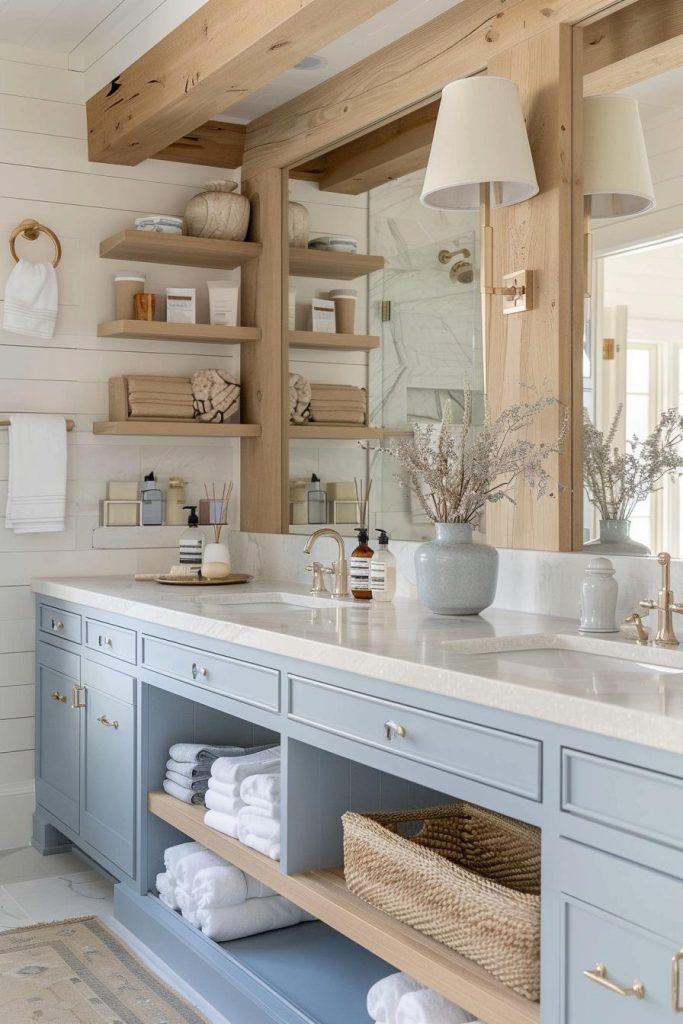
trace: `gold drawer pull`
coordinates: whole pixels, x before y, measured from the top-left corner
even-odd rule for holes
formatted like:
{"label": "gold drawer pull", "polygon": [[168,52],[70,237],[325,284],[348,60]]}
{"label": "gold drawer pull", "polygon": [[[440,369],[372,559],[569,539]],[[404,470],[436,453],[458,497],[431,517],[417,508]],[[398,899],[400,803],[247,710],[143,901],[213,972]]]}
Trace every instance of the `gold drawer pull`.
{"label": "gold drawer pull", "polygon": [[67,703],[67,697],[59,692],[60,691],[55,690],[50,695],[52,700],[57,701],[63,703]]}
{"label": "gold drawer pull", "polygon": [[97,722],[107,727],[111,727],[115,729],[119,729],[119,723],[117,720],[109,721],[106,715],[104,714],[97,717]]}
{"label": "gold drawer pull", "polygon": [[62,621],[51,618],[51,629],[54,631],[58,631],[64,628],[64,624]]}
{"label": "gold drawer pull", "polygon": [[384,723],[385,736],[388,741],[392,741],[395,736],[403,738],[407,735],[407,729],[402,725],[398,724],[392,720],[389,720]]}
{"label": "gold drawer pull", "polygon": [[626,988],[608,979],[606,966],[602,964],[597,964],[593,970],[587,970],[583,972],[585,977],[614,993],[626,997],[634,996],[637,999],[643,999],[645,995],[645,987],[643,983],[639,981],[634,981],[632,987]]}
{"label": "gold drawer pull", "polygon": [[196,680],[199,674],[203,677],[208,677],[208,669],[204,666],[198,666],[195,662],[192,665],[192,678]]}
{"label": "gold drawer pull", "polygon": [[683,949],[672,957],[672,1006],[674,1013],[682,1013],[683,1009],[680,1005],[680,965],[683,960]]}

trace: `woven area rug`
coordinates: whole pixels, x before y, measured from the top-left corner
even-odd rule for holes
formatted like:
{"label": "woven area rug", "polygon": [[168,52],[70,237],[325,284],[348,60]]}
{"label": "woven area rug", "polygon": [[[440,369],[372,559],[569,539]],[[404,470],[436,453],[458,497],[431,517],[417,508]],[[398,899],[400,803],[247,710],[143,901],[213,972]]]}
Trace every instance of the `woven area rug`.
{"label": "woven area rug", "polygon": [[95,916],[0,932],[0,1020],[5,1024],[206,1024],[206,1020],[147,969],[132,951]]}

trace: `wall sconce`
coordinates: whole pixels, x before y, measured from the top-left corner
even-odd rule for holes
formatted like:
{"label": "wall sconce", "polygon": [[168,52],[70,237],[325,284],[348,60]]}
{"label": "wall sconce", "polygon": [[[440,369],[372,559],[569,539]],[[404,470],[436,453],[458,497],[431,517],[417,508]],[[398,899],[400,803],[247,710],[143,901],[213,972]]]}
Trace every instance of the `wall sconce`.
{"label": "wall sconce", "polygon": [[646,212],[655,206],[655,195],[637,99],[622,95],[586,96],[583,105],[583,180],[584,202],[584,250],[586,294],[590,294],[592,270],[592,249],[590,227],[592,218],[606,220],[633,216]]}
{"label": "wall sconce", "polygon": [[481,291],[483,295],[504,295],[503,313],[515,313],[531,309],[533,304],[533,275],[531,270],[523,270],[503,276],[503,286],[493,286],[491,207],[500,208],[528,200],[539,192],[517,86],[511,79],[484,75],[453,81],[443,90],[421,198],[423,205],[438,209],[473,211],[479,209],[482,217]]}

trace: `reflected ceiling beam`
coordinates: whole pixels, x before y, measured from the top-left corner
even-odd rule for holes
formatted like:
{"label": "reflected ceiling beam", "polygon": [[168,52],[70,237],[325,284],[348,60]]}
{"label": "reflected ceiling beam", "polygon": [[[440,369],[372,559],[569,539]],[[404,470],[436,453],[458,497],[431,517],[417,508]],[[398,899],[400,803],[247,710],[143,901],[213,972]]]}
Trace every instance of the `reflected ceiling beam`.
{"label": "reflected ceiling beam", "polygon": [[435,101],[421,108],[344,145],[340,146],[321,157],[293,170],[291,176],[317,181],[321,190],[352,195],[357,195],[427,166],[439,103]]}
{"label": "reflected ceiling beam", "polygon": [[392,4],[392,0],[245,0],[210,0],[87,102],[89,160],[134,166],[157,154],[193,130],[200,124],[267,84],[308,55],[340,37]]}
{"label": "reflected ceiling beam", "polygon": [[226,169],[241,168],[243,158],[245,131],[244,125],[211,120],[207,122],[155,155],[155,159],[182,162]]}
{"label": "reflected ceiling beam", "polygon": [[[625,62],[646,51],[661,48],[662,58],[668,50],[665,45],[683,34],[683,2],[679,0],[640,0],[593,22],[584,29],[584,47],[583,62],[584,76],[593,82],[598,81],[597,73],[611,66]],[[669,64],[660,69],[666,71]],[[657,73],[655,68],[650,74]]]}

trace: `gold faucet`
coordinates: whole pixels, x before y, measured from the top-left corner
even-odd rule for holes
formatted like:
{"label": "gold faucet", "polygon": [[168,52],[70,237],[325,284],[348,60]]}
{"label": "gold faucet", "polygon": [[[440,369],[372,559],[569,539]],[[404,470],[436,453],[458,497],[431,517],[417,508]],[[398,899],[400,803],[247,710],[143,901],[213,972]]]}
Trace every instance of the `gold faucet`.
{"label": "gold faucet", "polygon": [[332,597],[343,597],[348,596],[348,570],[343,537],[338,532],[330,528],[324,527],[313,532],[305,543],[304,552],[310,554],[316,541],[322,537],[329,537],[337,541],[339,552],[337,561],[332,563],[332,569],[334,580]]}
{"label": "gold faucet", "polygon": [[674,603],[674,595],[671,589],[670,574],[671,555],[666,552],[660,552],[657,557],[657,561],[662,567],[662,582],[657,601],[651,600],[640,601],[640,607],[658,611],[658,626],[655,638],[652,642],[655,646],[664,647],[673,647],[678,646],[679,642],[674,632],[672,616],[674,612],[683,614],[683,605]]}

